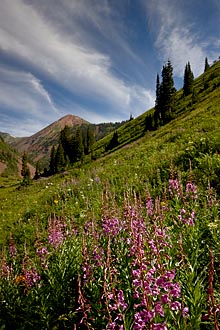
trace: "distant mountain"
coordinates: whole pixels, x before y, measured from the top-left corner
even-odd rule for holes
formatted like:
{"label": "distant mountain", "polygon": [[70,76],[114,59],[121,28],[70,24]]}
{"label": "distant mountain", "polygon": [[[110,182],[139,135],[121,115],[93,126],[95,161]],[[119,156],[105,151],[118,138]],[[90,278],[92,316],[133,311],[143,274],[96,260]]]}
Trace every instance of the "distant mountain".
{"label": "distant mountain", "polygon": [[13,137],[7,133],[0,132],[0,136],[2,136],[6,142],[14,148],[21,154],[26,151],[30,160],[35,163],[39,160],[41,160],[42,165],[48,165],[48,162],[52,146],[57,145],[60,135],[61,130],[67,125],[71,127],[73,132],[75,131],[78,126],[85,126],[90,125],[94,131],[95,139],[99,140],[113,131],[117,129],[125,123],[126,121],[112,123],[112,122],[109,123],[91,124],[87,121],[77,116],[70,114],[68,114],[36,133],[29,137]]}
{"label": "distant mountain", "polygon": [[14,143],[19,141],[19,140],[23,138],[19,137],[14,137],[9,134],[5,132],[0,132],[0,136],[4,139],[4,141],[10,145]]}
{"label": "distant mountain", "polygon": [[57,144],[58,142],[61,130],[66,126],[75,127],[83,125],[89,125],[89,122],[79,117],[72,115],[66,115],[33,135],[29,137],[18,138],[14,138],[9,136],[7,138],[11,146],[12,146],[21,154],[26,151],[29,159],[35,162],[45,157],[49,157],[52,146]]}

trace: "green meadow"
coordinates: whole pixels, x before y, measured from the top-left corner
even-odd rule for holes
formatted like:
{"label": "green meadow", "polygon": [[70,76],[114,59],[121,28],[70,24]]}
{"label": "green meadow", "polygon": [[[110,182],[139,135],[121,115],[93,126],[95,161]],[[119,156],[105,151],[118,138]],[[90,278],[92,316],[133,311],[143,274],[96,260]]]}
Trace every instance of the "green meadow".
{"label": "green meadow", "polygon": [[194,93],[183,98],[182,90],[176,92],[174,117],[170,122],[154,131],[146,130],[146,119],[153,110],[148,111],[117,129],[119,143],[113,150],[105,149],[112,137],[113,132],[94,144],[92,155],[63,173],[33,181],[30,186],[22,187],[20,179],[9,175],[0,177],[0,243],[1,247],[0,306],[0,329],[118,329],[122,330],[141,329],[164,330],[169,329],[218,330],[220,322],[220,216],[220,72],[220,64],[218,60],[209,70],[194,81]]}

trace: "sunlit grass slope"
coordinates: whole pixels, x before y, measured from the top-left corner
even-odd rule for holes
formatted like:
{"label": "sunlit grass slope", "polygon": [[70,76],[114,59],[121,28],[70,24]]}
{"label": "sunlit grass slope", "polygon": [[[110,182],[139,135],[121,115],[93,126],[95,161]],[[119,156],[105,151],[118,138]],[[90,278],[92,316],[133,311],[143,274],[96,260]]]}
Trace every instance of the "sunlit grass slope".
{"label": "sunlit grass slope", "polygon": [[14,180],[18,179],[18,155],[16,151],[7,144],[1,136],[0,137],[0,161],[2,169],[1,168],[0,175],[0,185],[4,185],[2,184],[6,183],[6,185],[9,179],[11,180],[14,179]]}
{"label": "sunlit grass slope", "polygon": [[[153,132],[145,132],[145,123],[147,112],[118,129],[120,147],[108,154],[105,153],[105,148],[111,138],[111,134],[98,142],[95,147],[94,152],[104,156],[88,164],[82,164],[66,173],[35,182],[28,188],[19,190],[14,187],[0,190],[1,204],[1,240],[5,239],[11,230],[16,232],[20,240],[24,242],[24,237],[30,239],[29,231],[32,231],[32,225],[38,221],[40,228],[50,215],[59,210],[60,214],[65,211],[69,216],[74,217],[79,221],[81,216],[90,209],[94,214],[101,214],[101,208],[103,196],[103,191],[109,190],[121,204],[125,193],[133,190],[142,197],[148,188],[156,195],[161,191],[162,181],[169,179],[171,168],[175,173],[179,172],[184,179],[188,176],[190,168],[192,177],[196,179],[201,185],[206,187],[210,182],[218,191],[220,185],[217,178],[220,173],[220,110],[219,106],[220,90],[220,65],[218,61],[203,75],[195,80],[195,88],[197,95],[197,102],[192,104],[191,95],[183,99],[181,89],[176,96],[176,118],[166,125]],[[59,200],[58,205],[54,204],[54,200]]]}
{"label": "sunlit grass slope", "polygon": [[203,75],[196,79],[194,97],[182,98],[182,91],[177,92],[174,119],[166,125],[153,132],[145,131],[145,123],[148,112],[118,128],[119,146],[110,152],[105,152],[112,135],[106,137],[95,145],[94,155],[95,161],[82,163],[67,172],[48,178],[42,178],[26,188],[14,185],[0,189],[0,242],[2,253],[1,257],[0,294],[0,329],[92,329],[101,330],[105,329],[200,330],[218,329],[220,298],[219,294],[220,216],[219,212],[220,198],[220,113],[219,108],[220,86],[220,69],[218,61]]}

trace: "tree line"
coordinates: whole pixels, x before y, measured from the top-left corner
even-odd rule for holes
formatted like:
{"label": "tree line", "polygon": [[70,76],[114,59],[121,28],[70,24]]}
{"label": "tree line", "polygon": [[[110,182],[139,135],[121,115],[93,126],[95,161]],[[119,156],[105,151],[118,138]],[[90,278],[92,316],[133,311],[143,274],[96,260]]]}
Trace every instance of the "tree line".
{"label": "tree line", "polygon": [[61,131],[60,136],[59,142],[57,147],[53,146],[51,150],[50,158],[49,171],[49,176],[64,171],[68,166],[77,162],[82,161],[85,155],[89,155],[92,151],[92,146],[95,141],[94,132],[90,126],[84,127],[78,127],[75,133],[73,134],[71,129],[69,126],[65,126],[63,130]]}
{"label": "tree line", "polygon": [[[168,60],[166,64],[163,66],[161,74],[161,82],[158,72],[156,78],[156,91],[155,108],[154,112],[146,117],[145,125],[145,129],[150,131],[155,130],[161,126],[167,123],[174,118],[174,106],[176,89],[175,89],[173,77],[173,68],[170,60]],[[192,101],[196,99],[195,91],[193,87],[194,83],[194,75],[191,69],[191,67],[189,60],[185,67],[184,73],[183,86],[183,98],[191,94],[192,94]],[[205,64],[204,73],[210,68],[208,61],[207,56],[205,59]]]}

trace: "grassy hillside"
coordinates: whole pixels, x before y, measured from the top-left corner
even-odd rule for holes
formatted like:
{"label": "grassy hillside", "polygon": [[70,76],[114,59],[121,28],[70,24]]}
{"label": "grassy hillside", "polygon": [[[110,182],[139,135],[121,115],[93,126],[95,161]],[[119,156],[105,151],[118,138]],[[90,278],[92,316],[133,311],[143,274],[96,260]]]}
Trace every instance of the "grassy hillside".
{"label": "grassy hillside", "polygon": [[[186,117],[193,111],[201,108],[206,109],[209,113],[209,108],[213,108],[217,107],[216,112],[218,108],[218,104],[220,81],[220,63],[218,60],[210,69],[203,74],[194,81],[194,95],[190,95],[186,97],[183,97],[183,91],[179,90],[176,94],[175,99],[175,103],[173,117],[176,117],[178,122],[180,120],[181,116]],[[147,117],[155,110],[151,109],[133,120],[128,122],[117,130],[119,137],[119,144],[117,148],[119,149],[120,147],[138,139],[146,133],[146,123]],[[106,145],[108,144],[112,136],[111,134],[101,140],[97,143],[94,149],[94,156],[99,157],[103,154],[105,154]]]}
{"label": "grassy hillside", "polygon": [[8,145],[0,135],[0,168],[1,166],[0,177],[1,177],[0,182],[5,180],[4,179],[5,177],[7,182],[8,181],[8,177],[17,177],[18,175],[18,155],[15,150]]}
{"label": "grassy hillside", "polygon": [[[18,153],[18,152],[5,142],[3,138],[0,135],[0,188],[4,188],[12,186],[16,186],[20,184],[21,180],[22,158]],[[31,177],[33,177],[35,173],[35,168],[30,164],[28,164],[29,169],[30,171]]]}
{"label": "grassy hillside", "polygon": [[220,297],[219,293],[220,217],[219,213],[220,197],[219,177],[220,173],[220,114],[219,107],[220,85],[220,67],[218,62],[203,75],[195,80],[196,102],[189,96],[183,99],[181,91],[177,92],[175,118],[168,124],[153,132],[145,132],[145,122],[148,112],[118,128],[120,146],[113,152],[104,151],[112,136],[107,136],[95,145],[96,157],[103,156],[92,163],[83,164],[65,173],[35,182],[31,186],[18,190],[14,186],[0,191],[1,206],[0,241],[2,252],[0,287],[0,323],[3,329],[64,329],[164,329],[208,329],[218,329]]}

